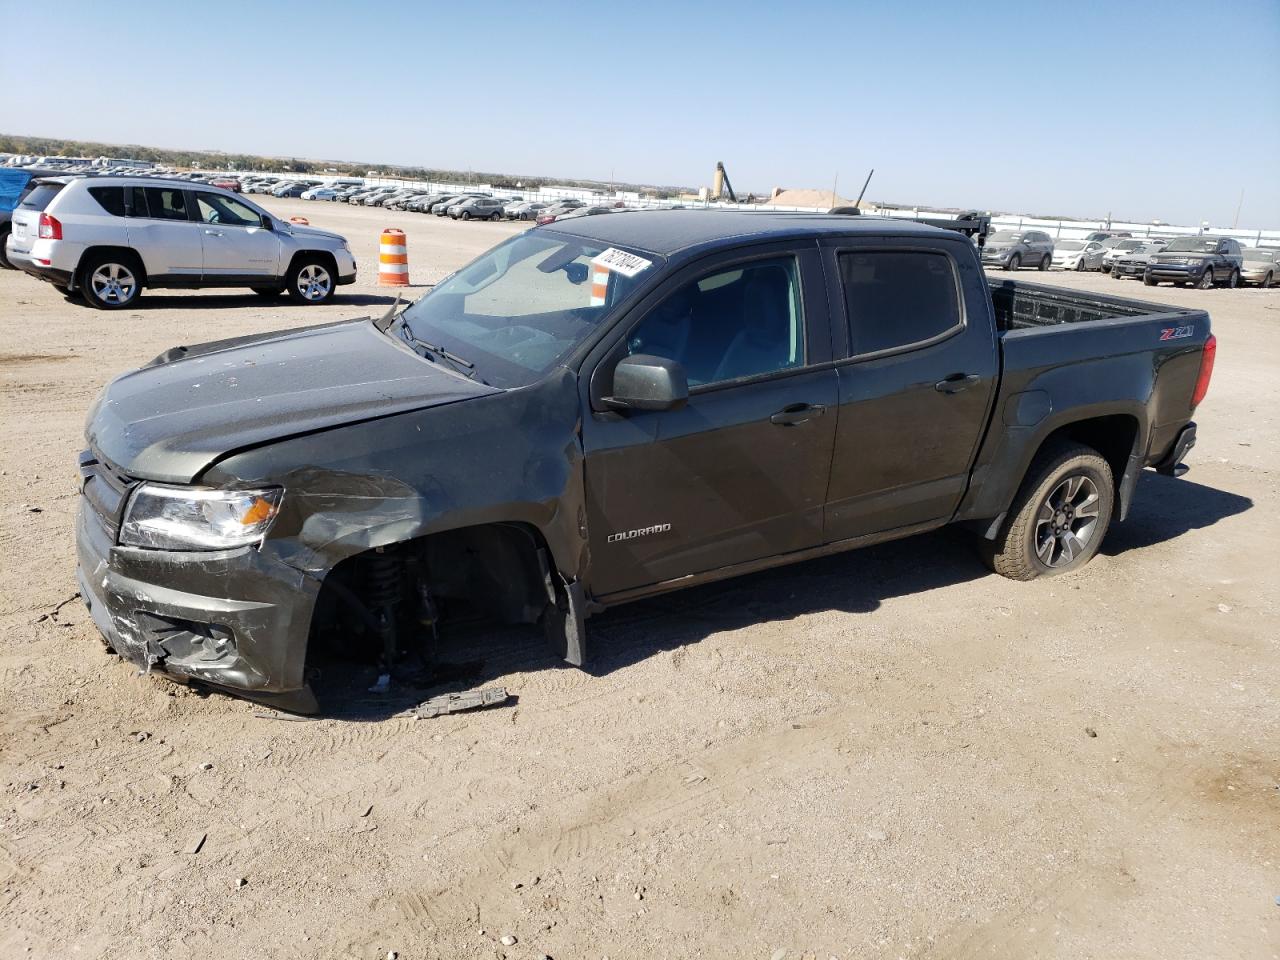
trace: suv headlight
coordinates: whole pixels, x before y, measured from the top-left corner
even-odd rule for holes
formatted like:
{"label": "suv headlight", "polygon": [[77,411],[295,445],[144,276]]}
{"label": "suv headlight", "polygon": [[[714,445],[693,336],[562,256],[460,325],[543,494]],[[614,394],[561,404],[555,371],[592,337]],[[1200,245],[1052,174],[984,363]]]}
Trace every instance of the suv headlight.
{"label": "suv headlight", "polygon": [[226,549],[253,544],[264,536],[277,515],[284,490],[279,487],[253,490],[219,490],[203,488],[162,486],[146,483],[135,490],[128,503],[120,533],[120,544],[156,549],[175,550],[209,550]]}

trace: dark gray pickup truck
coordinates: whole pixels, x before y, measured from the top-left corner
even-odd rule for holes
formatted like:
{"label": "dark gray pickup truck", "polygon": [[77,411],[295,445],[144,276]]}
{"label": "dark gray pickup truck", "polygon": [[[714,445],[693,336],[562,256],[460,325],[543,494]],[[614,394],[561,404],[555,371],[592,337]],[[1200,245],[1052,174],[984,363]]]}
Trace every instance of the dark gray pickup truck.
{"label": "dark gray pickup truck", "polygon": [[1207,390],[1215,349],[1207,313],[985,278],[974,243],[964,235],[915,223],[863,217],[671,211],[584,218],[530,230],[497,246],[401,312],[172,350],[109,384],[89,414],[78,535],[80,589],[112,649],[143,667],[303,712],[317,707],[307,680],[309,659],[337,647],[390,680],[438,635],[477,618],[542,624],[557,653],[578,666],[588,658],[584,619],[608,606],[678,588],[963,522],[996,572],[1021,580],[1075,569],[1095,555],[1111,521],[1124,518],[1143,467],[1174,473],[1196,437],[1191,415]]}

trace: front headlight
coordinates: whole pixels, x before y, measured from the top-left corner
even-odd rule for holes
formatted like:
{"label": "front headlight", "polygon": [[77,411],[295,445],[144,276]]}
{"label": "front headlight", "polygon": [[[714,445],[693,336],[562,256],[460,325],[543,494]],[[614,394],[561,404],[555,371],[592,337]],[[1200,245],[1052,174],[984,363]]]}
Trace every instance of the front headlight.
{"label": "front headlight", "polygon": [[226,549],[253,544],[264,536],[277,515],[283,494],[283,488],[248,490],[220,490],[186,487],[170,487],[147,483],[140,486],[130,498],[120,533],[120,544],[156,549],[175,550],[207,550]]}

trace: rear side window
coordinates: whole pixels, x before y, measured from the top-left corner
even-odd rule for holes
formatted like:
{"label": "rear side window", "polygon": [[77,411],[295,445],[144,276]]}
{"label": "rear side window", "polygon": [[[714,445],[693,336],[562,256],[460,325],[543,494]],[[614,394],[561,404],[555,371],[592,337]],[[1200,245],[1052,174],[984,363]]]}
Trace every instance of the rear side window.
{"label": "rear side window", "polygon": [[150,218],[171,220],[188,221],[188,217],[185,196],[181,189],[149,187],[144,189]]}
{"label": "rear side window", "polygon": [[44,211],[52,200],[62,189],[63,185],[55,183],[37,185],[20,203],[21,209]]}
{"label": "rear side window", "polygon": [[91,187],[88,192],[106,212],[114,216],[121,217],[125,216],[125,188],[120,186],[110,187]]}
{"label": "rear side window", "polygon": [[877,252],[847,252],[839,255],[840,274],[844,291],[853,355],[862,355],[909,347],[931,341],[960,327],[962,323],[956,275],[950,258],[940,253],[920,251],[881,251]]}

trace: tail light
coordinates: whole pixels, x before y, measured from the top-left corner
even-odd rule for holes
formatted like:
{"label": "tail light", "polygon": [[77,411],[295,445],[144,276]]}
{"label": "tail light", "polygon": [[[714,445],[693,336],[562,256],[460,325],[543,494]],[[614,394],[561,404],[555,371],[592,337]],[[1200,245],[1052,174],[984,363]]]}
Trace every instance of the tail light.
{"label": "tail light", "polygon": [[59,220],[46,213],[41,212],[38,228],[38,235],[39,239],[62,240],[62,226]]}
{"label": "tail light", "polygon": [[1199,405],[1207,393],[1213,371],[1216,355],[1217,340],[1215,335],[1210,334],[1203,349],[1200,368],[1191,403],[1193,408]]}

